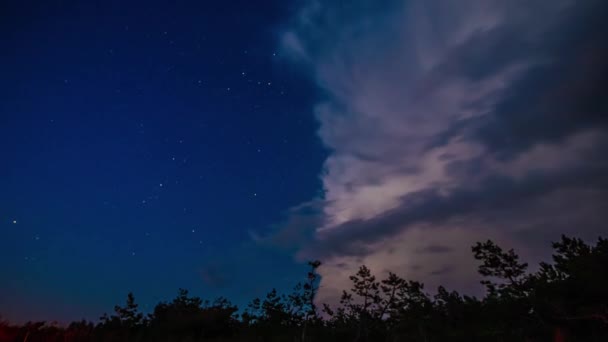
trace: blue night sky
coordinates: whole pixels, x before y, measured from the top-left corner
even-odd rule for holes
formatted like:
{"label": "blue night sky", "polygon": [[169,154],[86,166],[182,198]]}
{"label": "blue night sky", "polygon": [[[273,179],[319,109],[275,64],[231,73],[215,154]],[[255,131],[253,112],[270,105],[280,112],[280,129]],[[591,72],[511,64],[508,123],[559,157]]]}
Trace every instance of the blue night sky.
{"label": "blue night sky", "polygon": [[[290,207],[313,197],[319,190],[318,175],[324,155],[311,111],[315,90],[301,71],[285,64],[277,50],[278,28],[289,9],[280,1],[260,6],[250,2],[193,2],[176,5],[165,3],[123,5],[119,2],[66,2],[62,4],[42,1],[35,4],[18,2],[2,5],[2,23],[0,147],[2,158],[0,198],[0,247],[3,264],[0,301],[3,314],[10,318],[74,317],[79,312],[90,318],[109,310],[131,290],[144,305],[171,297],[180,286],[202,296],[219,294],[214,283],[223,281],[221,275],[202,277],[206,267],[212,267],[249,240],[249,231],[263,232]],[[238,292],[227,290],[235,301],[258,294],[269,286],[284,286],[283,278],[272,278],[273,285],[261,279],[272,270],[295,282],[300,271],[286,255],[256,255],[254,261],[246,254],[230,256],[241,263],[230,281],[249,285]]]}
{"label": "blue night sky", "polygon": [[438,0],[384,1],[230,1],[136,2],[114,1],[3,1],[0,5],[0,310],[1,316],[13,321],[95,319],[133,292],[145,312],[183,287],[206,299],[222,295],[241,305],[275,287],[287,291],[305,275],[305,260],[322,259],[320,301],[334,302],[339,290],[348,286],[348,275],[363,262],[379,275],[391,270],[434,286],[442,282],[458,290],[478,291],[470,247],[474,241],[492,239],[516,249],[529,261],[546,257],[550,242],[563,233],[590,239],[606,233],[608,206],[608,165],[603,154],[608,146],[608,44],[605,40],[607,7],[601,0],[512,2],[465,0],[456,4]]}

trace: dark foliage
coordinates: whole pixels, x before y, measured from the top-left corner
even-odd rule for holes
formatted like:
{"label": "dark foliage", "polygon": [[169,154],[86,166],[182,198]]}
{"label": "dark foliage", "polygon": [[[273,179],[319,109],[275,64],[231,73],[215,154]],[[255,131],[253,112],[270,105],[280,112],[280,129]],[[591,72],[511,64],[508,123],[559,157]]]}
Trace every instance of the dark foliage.
{"label": "dark foliage", "polygon": [[325,305],[319,311],[314,300],[319,286],[318,261],[309,262],[310,269],[304,282],[298,284],[290,294],[280,294],[274,288],[263,299],[255,298],[239,316],[237,307],[223,297],[211,302],[189,296],[187,290],[180,289],[176,298],[169,302],[159,303],[147,317],[139,311],[134,296],[130,293],[124,306],[115,306],[113,316],[104,315],[97,324],[81,321],[62,327],[44,322],[29,322],[21,326],[13,325],[0,319],[0,341],[60,341],[64,342],[107,341],[348,341],[362,342],[366,341],[608,341],[608,240],[600,238],[595,245],[588,245],[579,239],[564,237],[554,244],[553,263],[541,263],[538,272],[530,273],[513,250],[505,251],[491,241],[476,244],[472,249],[475,258],[480,262],[479,271],[487,291],[485,297],[478,299],[439,287],[434,296],[428,295],[422,283],[403,279],[391,272],[386,279],[378,280],[366,266],[361,266],[357,273],[350,277],[352,288],[343,292],[339,306],[335,308]]}

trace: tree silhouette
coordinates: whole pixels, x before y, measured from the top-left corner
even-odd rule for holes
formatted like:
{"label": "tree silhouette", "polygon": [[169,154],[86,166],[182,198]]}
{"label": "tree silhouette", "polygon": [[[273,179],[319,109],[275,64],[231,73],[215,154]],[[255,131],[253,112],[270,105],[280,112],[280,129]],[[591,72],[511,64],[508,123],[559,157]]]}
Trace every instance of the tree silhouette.
{"label": "tree silhouette", "polygon": [[490,295],[517,296],[526,295],[522,291],[526,290],[524,286],[526,271],[528,264],[519,262],[519,256],[511,249],[505,252],[493,242],[489,240],[484,243],[479,242],[471,248],[474,254],[474,258],[482,262],[477,271],[483,276],[495,278],[501,281],[497,283],[487,279],[482,280],[481,283],[485,285]]}
{"label": "tree silhouette", "polygon": [[235,314],[238,308],[230,303],[227,299],[220,297],[212,302],[204,301],[198,297],[190,297],[188,291],[184,289],[178,289],[178,295],[170,303],[159,303],[155,308],[149,319],[150,330],[158,337],[163,337],[167,338],[173,336],[185,339],[215,338],[221,336],[230,336],[236,331],[236,319]]}
{"label": "tree silhouette", "polygon": [[520,261],[514,250],[504,250],[490,240],[472,246],[473,257],[480,262],[478,270],[487,291],[481,299],[460,294],[440,286],[431,297],[421,282],[403,279],[390,271],[385,279],[378,280],[364,264],[350,278],[353,287],[342,293],[339,306],[333,308],[323,303],[324,318],[319,314],[315,300],[320,280],[317,270],[322,263],[311,261],[304,281],[296,285],[291,293],[282,294],[273,288],[263,299],[253,299],[239,318],[237,307],[223,297],[210,301],[191,295],[181,288],[173,300],[159,303],[146,318],[139,310],[133,294],[129,292],[125,305],[115,307],[112,316],[104,315],[97,325],[84,321],[74,322],[65,327],[45,322],[30,322],[16,326],[0,319],[0,342],[9,341],[45,342],[134,341],[168,342],[177,341],[292,341],[296,342],[319,341],[463,341],[608,341],[608,241],[599,237],[595,245],[586,244],[584,240],[562,236],[561,240],[552,244],[554,251],[551,262],[541,262],[537,272],[527,273],[527,264]]}

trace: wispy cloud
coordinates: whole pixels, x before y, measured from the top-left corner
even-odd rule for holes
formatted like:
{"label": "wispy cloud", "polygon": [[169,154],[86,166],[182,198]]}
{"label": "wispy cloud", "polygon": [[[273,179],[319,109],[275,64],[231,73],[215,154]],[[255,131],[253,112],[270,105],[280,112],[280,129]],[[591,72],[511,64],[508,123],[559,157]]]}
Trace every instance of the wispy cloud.
{"label": "wispy cloud", "polygon": [[608,44],[602,35],[608,28],[603,19],[607,10],[602,1],[422,1],[367,1],[311,2],[303,8],[283,37],[283,46],[293,62],[311,69],[320,88],[326,93],[325,101],[317,105],[315,113],[320,123],[319,136],[330,152],[321,175],[324,191],[313,239],[302,239],[297,251],[299,257],[324,259],[321,300],[330,300],[361,262],[380,272],[389,269],[433,283],[445,282],[461,289],[472,289],[476,281],[469,246],[476,240],[492,238],[521,249],[524,255],[537,258],[546,251],[538,248],[563,232],[588,237],[602,233],[608,207],[608,164],[602,155],[608,146],[607,121],[608,98],[602,93],[608,84]]}

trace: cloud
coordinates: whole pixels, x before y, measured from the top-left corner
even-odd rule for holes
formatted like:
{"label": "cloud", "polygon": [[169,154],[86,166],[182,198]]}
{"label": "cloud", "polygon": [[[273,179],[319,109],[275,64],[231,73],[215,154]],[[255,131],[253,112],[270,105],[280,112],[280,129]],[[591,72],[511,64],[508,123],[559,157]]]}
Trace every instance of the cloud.
{"label": "cloud", "polygon": [[450,247],[444,245],[436,244],[431,244],[424,247],[417,249],[418,254],[419,253],[448,253],[454,250]]}
{"label": "cloud", "polygon": [[209,264],[204,266],[200,272],[201,277],[204,284],[210,287],[215,288],[221,288],[226,286],[229,282],[227,274],[223,270],[223,269],[217,266],[218,265]]}
{"label": "cloud", "polygon": [[563,232],[589,238],[605,232],[604,223],[608,215],[608,163],[603,156],[608,146],[608,98],[603,93],[608,85],[608,44],[602,35],[608,28],[604,20],[608,7],[601,1],[455,1],[423,0],[378,2],[361,0],[345,2],[310,2],[301,10],[283,36],[283,48],[294,64],[310,69],[325,96],[314,111],[320,125],[318,135],[330,152],[321,172],[324,194],[317,202],[319,209],[315,218],[294,219],[295,225],[287,223],[275,239],[294,240],[298,259],[320,258],[326,263],[319,269],[323,277],[319,301],[332,301],[342,288],[348,288],[348,277],[363,262],[380,274],[390,270],[437,285],[442,282],[457,289],[475,291],[477,280],[469,247],[476,241],[491,238],[510,247],[517,247],[526,258],[535,259],[546,256],[549,241]]}

